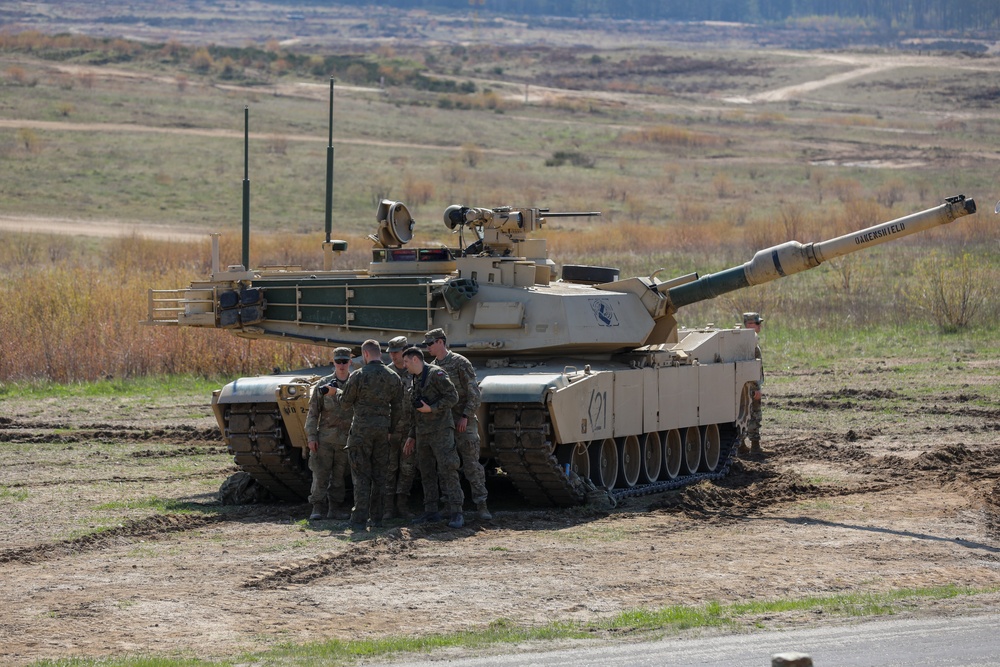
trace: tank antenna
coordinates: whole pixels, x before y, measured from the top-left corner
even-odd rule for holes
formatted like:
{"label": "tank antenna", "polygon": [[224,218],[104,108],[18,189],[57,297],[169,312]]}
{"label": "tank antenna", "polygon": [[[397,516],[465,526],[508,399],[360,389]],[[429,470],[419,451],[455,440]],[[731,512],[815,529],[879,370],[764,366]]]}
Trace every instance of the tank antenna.
{"label": "tank antenna", "polygon": [[248,172],[249,164],[249,108],[245,105],[245,126],[244,147],[245,151],[244,160],[244,170],[242,206],[242,261],[244,270],[249,270],[249,247],[250,225],[250,184]]}
{"label": "tank antenna", "polygon": [[330,81],[329,112],[327,159],[326,186],[325,217],[325,239],[327,243],[331,242],[332,226],[333,179],[334,161],[334,147],[332,141],[334,89],[335,79],[331,76]]}

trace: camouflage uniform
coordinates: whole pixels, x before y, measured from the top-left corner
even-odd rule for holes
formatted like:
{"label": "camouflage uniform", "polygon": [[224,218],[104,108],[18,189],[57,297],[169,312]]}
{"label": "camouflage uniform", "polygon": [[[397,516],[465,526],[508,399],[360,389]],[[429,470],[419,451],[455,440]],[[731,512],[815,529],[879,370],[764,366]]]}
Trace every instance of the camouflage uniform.
{"label": "camouflage uniform", "polygon": [[[752,454],[762,454],[760,443],[760,431],[762,419],[762,390],[764,383],[763,363],[761,365],[761,372],[759,381],[753,384],[750,411],[750,417],[746,431],[746,437],[750,442],[749,449],[744,442],[738,452],[743,455]],[[764,320],[755,312],[743,313],[744,327],[749,328],[753,325],[761,326]],[[762,360],[762,355],[759,343],[755,348],[755,359]]]}
{"label": "camouflage uniform", "polygon": [[455,433],[456,445],[462,461],[462,470],[470,485],[472,500],[478,505],[484,504],[487,499],[484,468],[480,462],[480,439],[477,412],[481,402],[481,394],[473,365],[462,355],[449,351],[447,355],[436,363],[441,369],[445,370],[458,392],[459,399],[452,411],[455,423],[464,416],[468,419],[465,433]]}
{"label": "camouflage uniform", "polygon": [[341,405],[349,408],[353,407],[354,415],[348,440],[348,445],[354,490],[354,506],[351,517],[351,523],[364,525],[370,516],[376,523],[380,523],[383,512],[383,493],[388,466],[389,448],[388,434],[397,428],[402,412],[403,389],[398,376],[387,368],[381,361],[377,359],[369,362],[362,368],[353,372],[337,395]]}
{"label": "camouflage uniform", "polygon": [[[410,421],[409,434],[416,442],[416,460],[420,470],[423,487],[425,513],[435,513],[438,509],[440,483],[446,497],[449,513],[461,513],[464,497],[458,473],[460,459],[456,449],[454,423],[451,410],[458,400],[458,393],[445,371],[432,364],[425,364],[422,376],[413,378],[407,397],[406,403]],[[429,413],[418,412],[413,405],[419,396],[433,410]]]}
{"label": "camouflage uniform", "polygon": [[[385,493],[385,518],[391,518],[397,513],[392,511],[394,501],[400,516],[407,519],[408,513],[406,506],[416,473],[416,458],[414,453],[405,456],[402,451],[406,436],[410,429],[411,411],[404,408],[398,427],[390,434],[388,470],[386,478]],[[389,363],[388,368],[396,373],[401,380],[404,392],[408,391],[413,377],[405,369],[400,369]]]}
{"label": "camouflage uniform", "polygon": [[[308,500],[315,505],[328,502],[331,509],[345,500],[345,476],[348,469],[349,459],[346,447],[352,419],[352,410],[337,401],[335,391],[339,384],[335,373],[322,378],[314,388],[310,400],[305,426],[308,441],[318,443],[318,449],[310,455],[308,464],[313,476],[311,491]],[[324,396],[319,388],[328,386],[332,389]]]}

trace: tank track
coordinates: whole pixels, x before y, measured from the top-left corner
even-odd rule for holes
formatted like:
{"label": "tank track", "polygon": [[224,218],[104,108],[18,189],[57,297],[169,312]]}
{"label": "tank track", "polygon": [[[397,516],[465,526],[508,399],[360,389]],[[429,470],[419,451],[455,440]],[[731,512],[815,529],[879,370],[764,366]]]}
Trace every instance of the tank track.
{"label": "tank track", "polygon": [[551,440],[552,426],[547,408],[540,404],[495,404],[492,408],[492,415],[489,427],[496,460],[523,496],[531,503],[546,506],[554,505],[561,506],[578,505],[584,501],[584,490],[573,486],[556,458],[554,444]]}
{"label": "tank track", "polygon": [[269,491],[277,499],[294,502],[302,502],[309,497],[312,475],[298,448],[289,445],[286,441],[282,420],[277,403],[234,403],[227,405],[225,413],[226,429],[230,452],[234,455],[235,463]]}
{"label": "tank track", "polygon": [[[530,503],[543,506],[571,506],[581,504],[585,499],[585,488],[571,483],[555,454],[555,445],[550,437],[553,431],[548,409],[539,404],[501,404],[493,406],[489,428],[496,461],[519,491]],[[278,499],[293,502],[304,502],[308,497],[311,485],[311,473],[299,450],[287,444],[277,403],[234,403],[226,407],[227,435],[235,463]],[[610,490],[611,496],[618,499],[668,491],[706,480],[720,479],[727,474],[740,438],[739,429],[732,425],[719,425],[722,447],[719,467],[713,472],[700,472],[669,480]]]}
{"label": "tank track", "polygon": [[[501,404],[492,406],[492,418],[489,428],[496,460],[523,496],[531,503],[546,505],[567,506],[582,504],[586,490],[572,484],[555,454],[555,446],[551,440],[552,426],[547,408],[539,404]],[[636,485],[630,488],[612,489],[610,493],[616,499],[620,499],[672,490],[705,480],[720,479],[727,474],[741,436],[738,426],[720,424],[721,447],[720,464],[714,472],[702,472],[681,476],[671,480]]]}

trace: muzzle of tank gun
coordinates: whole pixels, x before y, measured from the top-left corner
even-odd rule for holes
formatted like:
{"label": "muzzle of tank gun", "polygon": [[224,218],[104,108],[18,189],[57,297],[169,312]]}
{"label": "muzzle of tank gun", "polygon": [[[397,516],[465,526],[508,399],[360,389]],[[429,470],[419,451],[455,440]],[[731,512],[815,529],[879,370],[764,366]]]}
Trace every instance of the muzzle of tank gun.
{"label": "muzzle of tank gun", "polygon": [[750,261],[682,285],[665,289],[673,311],[689,304],[710,299],[735,290],[768,282],[814,268],[826,261],[883,243],[949,223],[959,218],[976,212],[975,201],[962,195],[947,198],[940,206],[828,240],[805,244],[795,241],[789,241],[757,252]]}

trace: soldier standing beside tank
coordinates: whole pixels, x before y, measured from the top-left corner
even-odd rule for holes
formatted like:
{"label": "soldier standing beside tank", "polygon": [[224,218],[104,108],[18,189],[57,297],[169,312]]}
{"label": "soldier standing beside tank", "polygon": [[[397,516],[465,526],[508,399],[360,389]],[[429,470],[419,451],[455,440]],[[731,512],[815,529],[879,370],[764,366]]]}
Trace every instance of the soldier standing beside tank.
{"label": "soldier standing beside tank", "polygon": [[462,461],[462,470],[470,485],[473,500],[477,508],[477,517],[483,521],[490,521],[492,517],[487,507],[487,491],[485,483],[485,470],[479,461],[480,449],[480,441],[477,411],[481,402],[481,394],[474,368],[466,357],[450,351],[447,347],[446,335],[443,329],[438,328],[426,332],[424,342],[428,349],[434,357],[438,366],[447,372],[459,395],[459,401],[453,409],[455,424],[455,435],[457,448]]}
{"label": "soldier standing beside tank", "polygon": [[375,526],[381,526],[383,511],[383,495],[389,455],[389,434],[396,429],[400,420],[403,406],[402,384],[397,375],[384,366],[381,357],[381,345],[371,338],[362,344],[362,354],[365,365],[351,374],[343,388],[336,391],[340,404],[355,410],[348,442],[349,456],[354,487],[354,507],[350,518],[352,530],[363,531],[370,516]]}
{"label": "soldier standing beside tank", "polygon": [[[760,430],[762,418],[762,389],[764,382],[763,365],[761,365],[761,374],[760,379],[755,385],[751,403],[751,413],[746,435],[750,442],[750,446],[748,448],[745,441],[741,443],[739,450],[740,455],[758,456],[763,454],[760,443]],[[745,328],[753,330],[758,337],[764,321],[757,312],[743,313],[743,323]],[[755,350],[755,358],[761,360],[762,356],[758,340]]]}
{"label": "soldier standing beside tank", "polygon": [[439,483],[445,494],[449,515],[449,527],[460,528],[465,524],[462,509],[464,498],[458,473],[460,460],[455,441],[455,426],[452,411],[460,396],[444,370],[434,365],[424,363],[423,354],[417,347],[411,347],[404,352],[404,361],[413,378],[407,397],[410,429],[404,445],[404,453],[415,455],[421,473],[424,501],[424,513],[415,519],[414,523],[441,521],[441,516],[438,511]]}
{"label": "soldier standing beside tank", "polygon": [[[403,450],[403,442],[409,432],[408,420],[410,411],[404,408],[400,425],[390,435],[390,446],[388,468],[386,479],[383,519],[401,518],[406,519],[413,518],[407,506],[415,475],[416,463],[414,454],[404,455]],[[403,385],[404,395],[408,390],[412,377],[403,363],[403,353],[407,346],[407,337],[397,336],[388,341],[387,350],[392,363],[386,366],[398,375]]]}
{"label": "soldier standing beside tank", "polygon": [[[345,476],[349,466],[349,457],[346,447],[352,420],[353,411],[336,400],[336,389],[344,385],[350,374],[351,349],[339,346],[333,353],[335,372],[321,379],[311,395],[305,425],[308,447],[310,451],[309,464],[313,477],[309,501],[313,504],[310,521],[325,518],[348,518],[339,516],[345,497]],[[324,510],[324,503],[329,509]]]}

